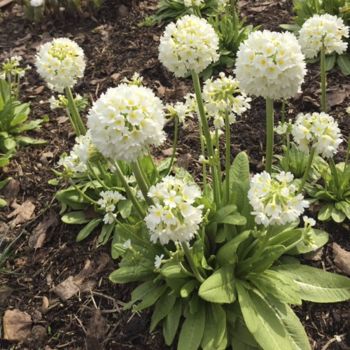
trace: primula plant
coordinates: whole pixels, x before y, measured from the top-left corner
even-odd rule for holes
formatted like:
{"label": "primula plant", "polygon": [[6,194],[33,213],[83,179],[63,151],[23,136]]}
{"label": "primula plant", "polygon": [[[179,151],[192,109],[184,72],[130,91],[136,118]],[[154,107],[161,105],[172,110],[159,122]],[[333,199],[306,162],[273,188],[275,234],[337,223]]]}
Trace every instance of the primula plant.
{"label": "primula plant", "polygon": [[[38,69],[50,86],[65,90],[72,124],[78,136],[71,152],[60,160],[62,183],[70,185],[57,193],[64,213],[62,219],[68,223],[87,224],[78,234],[78,239],[85,238],[99,227],[98,245],[112,240],[111,256],[119,259],[119,266],[109,277],[112,282],[120,284],[133,282],[137,284],[124,308],[136,312],[152,307],[151,331],[161,326],[166,345],[171,345],[177,336],[177,350],[241,349],[288,350],[311,349],[306,333],[291,306],[301,304],[303,300],[322,303],[344,301],[350,299],[350,279],[301,264],[296,256],[318,249],[327,243],[329,234],[314,227],[317,222],[303,213],[310,204],[303,193],[315,155],[331,158],[335,154],[341,140],[340,131],[334,119],[325,113],[301,114],[293,125],[287,126],[297,149],[305,153],[308,160],[301,179],[297,180],[290,171],[273,171],[273,166],[274,115],[273,100],[293,98],[299,91],[306,72],[304,56],[296,37],[291,33],[253,32],[239,48],[235,78],[223,73],[202,83],[198,75],[219,59],[219,39],[213,28],[205,19],[189,14],[168,25],[160,40],[159,60],[178,77],[191,77],[195,94],[186,95],[185,101],[165,106],[159,98],[137,78],[108,89],[92,106],[87,116],[88,131],[80,127],[83,123],[80,116],[70,89],[82,74],[82,51],[70,43],[60,48],[59,52],[40,49],[49,55],[38,55]],[[239,152],[232,161],[231,126],[250,108],[251,94],[266,98],[267,133],[265,171],[257,174],[250,174],[249,159],[245,152]],[[195,176],[176,166],[175,158],[178,129],[188,117],[197,118],[200,136],[202,173]],[[160,163],[150,155],[152,147],[160,146],[165,139],[164,126],[167,118],[175,118],[174,147],[172,157]],[[66,84],[57,73],[62,65],[72,70]]]}

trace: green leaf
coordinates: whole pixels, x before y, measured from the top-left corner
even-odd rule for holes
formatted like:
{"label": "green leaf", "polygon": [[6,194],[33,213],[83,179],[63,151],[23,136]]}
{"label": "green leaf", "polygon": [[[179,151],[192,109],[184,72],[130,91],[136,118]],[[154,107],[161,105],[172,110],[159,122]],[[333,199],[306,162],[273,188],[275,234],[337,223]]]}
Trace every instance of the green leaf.
{"label": "green leaf", "polygon": [[278,349],[293,350],[293,348],[289,341],[285,327],[277,316],[274,310],[259,296],[254,293],[249,291],[239,282],[237,285],[238,298],[243,317],[250,332],[254,335],[255,339],[264,350],[274,350]]}
{"label": "green leaf", "polygon": [[163,295],[167,288],[166,284],[164,284],[159,286],[155,286],[155,288],[149,290],[149,292],[143,297],[142,301],[133,308],[134,311],[141,311],[155,304],[159,298]]}
{"label": "green leaf", "polygon": [[277,271],[293,279],[300,288],[300,297],[304,300],[321,303],[328,303],[344,301],[350,299],[350,279],[344,276],[339,275],[323,271],[323,270],[299,264],[287,264],[285,265],[281,265],[273,268],[273,270]]}
{"label": "green leaf", "polygon": [[336,61],[336,55],[334,54],[332,55],[327,55],[325,61],[326,71],[329,71],[333,69],[335,65]]}
{"label": "green leaf", "polygon": [[0,208],[3,208],[7,206],[8,205],[7,201],[1,198],[0,199]]}
{"label": "green leaf", "polygon": [[220,222],[226,218],[229,215],[237,211],[237,206],[233,205],[228,205],[223,207],[218,210],[210,221],[213,222]]}
{"label": "green leaf", "polygon": [[86,225],[84,227],[78,234],[76,238],[76,241],[79,242],[83,240],[89,236],[93,231],[102,221],[102,219],[93,219]]}
{"label": "green leaf", "polygon": [[112,224],[104,224],[102,227],[101,232],[98,238],[98,246],[103,245],[107,243],[112,233],[115,228],[115,224],[114,223]]}
{"label": "green leaf", "polygon": [[274,298],[268,298],[269,303],[275,310],[279,318],[283,324],[286,330],[291,342],[292,348],[295,350],[311,350],[310,341],[309,343],[308,337],[302,324],[299,319],[289,305],[281,303],[280,301]]}
{"label": "green leaf", "polygon": [[111,273],[109,276],[110,281],[114,283],[122,284],[132,282],[139,281],[154,274],[151,266],[144,265],[138,264],[139,265],[129,266],[123,266]]}
{"label": "green leaf", "polygon": [[200,346],[204,331],[205,323],[205,308],[202,304],[194,314],[189,313],[185,320],[182,326],[180,334],[178,343],[177,350],[197,350]]}
{"label": "green leaf", "polygon": [[164,322],[163,323],[163,334],[166,345],[170,346],[173,342],[174,339],[177,332],[177,331],[182,313],[182,304],[181,300],[178,299],[175,304],[172,310],[166,317]]}
{"label": "green leaf", "polygon": [[234,213],[226,217],[220,221],[218,221],[218,223],[241,226],[245,225],[247,223],[247,219],[243,216],[238,213]]}
{"label": "green leaf", "polygon": [[328,241],[329,240],[329,236],[327,232],[322,230],[312,229],[311,228],[308,232],[308,239],[313,243],[309,244],[302,240],[301,242],[300,242],[293,248],[286,253],[288,254],[296,255],[305,254],[314,251],[325,245]]}
{"label": "green leaf", "polygon": [[160,271],[161,275],[165,277],[166,278],[173,279],[177,279],[184,278],[188,277],[188,275],[181,266],[179,262],[175,261],[171,261],[171,262],[166,263],[161,267]]}
{"label": "green leaf", "polygon": [[234,268],[235,267],[231,266],[225,266],[216,271],[208,278],[202,283],[199,289],[198,293],[201,298],[207,301],[215,303],[232,303],[236,300],[235,291]]}
{"label": "green leaf", "polygon": [[332,204],[327,204],[323,206],[322,207],[318,214],[318,220],[322,221],[326,221],[331,217],[333,206]]}
{"label": "green leaf", "polygon": [[344,213],[349,220],[350,220],[350,205],[349,203],[345,201],[342,201],[335,204],[335,206],[336,208]]}
{"label": "green leaf", "polygon": [[189,281],[184,285],[183,285],[180,291],[180,294],[182,298],[188,298],[191,294],[194,289],[198,286],[198,281],[194,279]]}
{"label": "green leaf", "polygon": [[157,302],[154,309],[151,320],[150,330],[152,333],[160,321],[164,319],[172,310],[175,304],[177,298],[176,297],[174,293],[170,294],[164,294]]}
{"label": "green leaf", "polygon": [[350,58],[348,54],[338,55],[337,63],[341,71],[345,76],[350,75]]}
{"label": "green leaf", "polygon": [[123,200],[118,203],[118,209],[123,219],[127,219],[131,214],[132,208],[133,206],[131,201],[129,200]]}
{"label": "green leaf", "polygon": [[201,348],[204,350],[220,350],[218,349],[225,350],[227,346],[227,326],[226,313],[222,306],[215,304],[207,304],[206,311],[206,315],[205,328],[201,344]]}
{"label": "green leaf", "polygon": [[336,223],[340,223],[344,221],[346,217],[346,216],[343,212],[339,210],[334,207],[332,209],[331,217]]}
{"label": "green leaf", "polygon": [[230,176],[231,190],[233,182],[238,182],[244,184],[245,187],[249,187],[250,176],[249,159],[246,153],[244,152],[240,152],[235,158],[230,169]]}
{"label": "green leaf", "polygon": [[73,211],[62,216],[61,220],[65,223],[68,224],[82,224],[90,222],[91,218],[87,218],[85,212],[83,211]]}
{"label": "green leaf", "polygon": [[25,136],[16,136],[16,141],[21,145],[42,145],[47,144],[47,141],[42,139],[36,139],[31,137]]}
{"label": "green leaf", "polygon": [[219,250],[216,257],[218,262],[221,266],[225,264],[231,264],[235,263],[237,259],[236,254],[238,248],[241,243],[250,237],[251,233],[251,231],[245,231],[240,234],[231,240],[219,249]]}

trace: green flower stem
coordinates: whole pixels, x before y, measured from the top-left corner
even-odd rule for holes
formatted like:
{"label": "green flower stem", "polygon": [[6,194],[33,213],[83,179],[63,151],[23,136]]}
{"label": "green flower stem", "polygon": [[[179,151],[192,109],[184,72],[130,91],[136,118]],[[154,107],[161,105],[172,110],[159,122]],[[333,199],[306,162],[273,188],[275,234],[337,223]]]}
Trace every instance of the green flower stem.
{"label": "green flower stem", "polygon": [[286,144],[287,150],[286,150],[287,166],[287,171],[289,171],[290,163],[290,135],[289,131],[286,135]]}
{"label": "green flower stem", "polygon": [[327,78],[326,74],[325,49],[324,44],[322,44],[321,52],[320,56],[321,60],[321,111],[323,112],[327,112],[327,105],[326,94]]}
{"label": "green flower stem", "polygon": [[187,242],[182,242],[181,244],[188,262],[193,273],[197,280],[201,283],[203,283],[205,279],[202,277],[194,261],[190,250],[188,246]]}
{"label": "green flower stem", "polygon": [[228,204],[230,199],[230,177],[231,157],[231,132],[228,113],[226,111],[225,116],[225,139],[226,143],[225,158],[225,169],[226,173],[225,178],[225,187],[224,198],[225,204]]}
{"label": "green flower stem", "polygon": [[71,179],[69,182],[70,182],[71,186],[73,186],[78,193],[85,199],[90,202],[90,204],[98,205],[97,201],[96,201],[90,197],[85,193],[75,184],[74,183]]}
{"label": "green flower stem", "polygon": [[336,189],[336,193],[338,200],[339,198],[339,194],[341,190],[340,185],[338,174],[335,163],[333,158],[331,158],[329,162],[331,172],[334,179],[334,181]]}
{"label": "green flower stem", "polygon": [[178,142],[179,128],[179,118],[176,116],[175,115],[174,122],[174,135],[172,152],[171,159],[169,166],[167,170],[167,175],[169,175],[172,169],[174,162],[175,159]]}
{"label": "green flower stem", "polygon": [[215,204],[220,205],[221,200],[220,183],[219,178],[220,180],[219,172],[217,166],[215,163],[215,158],[214,149],[206,116],[202,97],[201,90],[200,82],[198,74],[192,70],[192,77],[198,108],[201,121],[202,129],[206,142],[207,149],[213,178],[214,196]]}
{"label": "green flower stem", "polygon": [[69,87],[65,88],[65,92],[68,102],[68,107],[71,117],[71,121],[73,125],[72,125],[74,129],[77,136],[84,135],[86,134],[86,129],[81,118],[78,110],[74,101],[74,97],[73,97],[71,89]]}
{"label": "green flower stem", "polygon": [[153,203],[152,199],[148,197],[149,184],[148,184],[141,168],[138,162],[134,162],[130,164],[138,185],[142,193],[144,198],[148,205],[153,205]]}
{"label": "green flower stem", "polygon": [[299,188],[299,193],[302,192],[304,186],[309,176],[309,175],[311,168],[315,155],[315,147],[313,147],[310,152],[307,165],[303,176],[302,181]]}
{"label": "green flower stem", "polygon": [[347,144],[347,151],[345,159],[345,163],[344,170],[345,171],[347,166],[349,162],[350,154],[350,136],[349,136]]}
{"label": "green flower stem", "polygon": [[145,212],[137,199],[133,193],[132,190],[129,185],[125,178],[123,173],[120,168],[119,164],[116,161],[115,164],[114,164],[117,176],[119,177],[122,182],[124,188],[126,192],[127,196],[132,202],[134,206],[140,217],[141,218],[143,219],[145,216]]}
{"label": "green flower stem", "polygon": [[271,174],[272,170],[273,146],[274,148],[274,104],[272,99],[268,98],[266,98],[266,163],[265,168],[267,172]]}

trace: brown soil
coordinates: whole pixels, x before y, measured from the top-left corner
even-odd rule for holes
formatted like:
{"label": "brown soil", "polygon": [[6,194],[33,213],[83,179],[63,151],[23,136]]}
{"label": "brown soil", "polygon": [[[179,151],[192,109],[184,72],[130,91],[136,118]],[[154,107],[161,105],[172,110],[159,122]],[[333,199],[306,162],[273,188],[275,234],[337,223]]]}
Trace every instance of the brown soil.
{"label": "brown soil", "polygon": [[[30,199],[35,206],[35,216],[32,220],[9,231],[8,240],[21,235],[0,277],[0,315],[7,309],[17,308],[30,314],[34,322],[32,337],[24,345],[0,344],[1,349],[13,348],[20,349],[167,349],[159,332],[148,334],[149,314],[133,315],[129,312],[121,311],[121,302],[129,300],[130,286],[115,286],[108,281],[108,274],[116,265],[106,258],[107,247],[96,249],[94,238],[79,244],[75,243],[76,227],[68,226],[59,222],[59,208],[54,199],[56,188],[47,184],[48,180],[54,177],[52,171],[61,153],[68,150],[74,139],[70,126],[60,113],[52,113],[47,102],[50,92],[33,69],[28,73],[22,89],[22,99],[31,102],[33,119],[49,113],[50,121],[40,131],[32,134],[48,140],[48,145],[38,148],[22,148],[13,159],[9,167],[4,170],[6,176],[11,176],[19,182],[19,191],[16,197],[18,204]],[[0,62],[9,55],[18,54],[22,55],[26,64],[33,65],[36,49],[42,43],[54,37],[66,36],[75,40],[84,48],[88,64],[84,80],[76,87],[76,91],[94,100],[108,87],[115,85],[125,77],[131,77],[134,71],[142,74],[147,85],[155,90],[166,102],[180,98],[191,89],[189,81],[176,79],[157,60],[157,48],[163,26],[151,28],[139,27],[138,23],[155,9],[156,0],[130,1],[107,0],[100,13],[95,16],[71,20],[62,18],[56,19],[49,18],[41,25],[33,26],[23,19],[20,7],[16,5],[6,7],[0,18]],[[305,326],[315,350],[339,350],[350,349],[350,303],[320,305],[305,303],[297,312]],[[264,139],[264,102],[256,98],[248,115],[234,126],[232,142],[235,154],[240,150],[247,150],[251,158],[253,171],[261,169]],[[278,24],[290,22],[291,17],[291,1],[265,1],[241,0],[241,9],[248,22],[269,29],[278,30]],[[87,260],[91,261],[99,272],[90,279],[94,284],[93,292],[81,293],[62,303],[53,292],[52,288],[70,276],[75,276],[82,270]],[[288,107],[288,116],[293,119],[299,111],[312,111],[318,109],[318,69],[315,65],[310,67],[303,94],[291,101]],[[179,159],[181,165],[196,171],[199,145],[196,125],[194,121],[180,134]],[[58,218],[48,231],[44,246],[36,250],[29,248],[28,241],[35,227],[49,215]],[[326,228],[332,239],[345,249],[350,250],[349,225],[326,224]],[[349,93],[342,102],[332,107],[332,113],[338,120],[345,135],[349,135],[350,127],[345,110],[350,102]],[[336,272],[331,247],[329,243],[323,250],[322,261],[305,261]],[[337,91],[348,84],[348,79],[336,71],[329,73],[329,91]],[[8,222],[7,216],[12,209],[0,211],[0,224]],[[46,297],[49,301],[49,307],[45,307]],[[170,148],[171,141],[163,147]],[[167,131],[171,137],[171,125]]]}

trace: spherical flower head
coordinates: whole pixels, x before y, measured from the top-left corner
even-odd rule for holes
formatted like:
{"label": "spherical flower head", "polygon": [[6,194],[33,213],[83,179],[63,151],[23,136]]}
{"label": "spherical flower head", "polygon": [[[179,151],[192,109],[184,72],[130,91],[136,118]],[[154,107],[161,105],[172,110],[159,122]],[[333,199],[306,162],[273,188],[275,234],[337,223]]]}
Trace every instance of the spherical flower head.
{"label": "spherical flower head", "polygon": [[279,33],[265,30],[263,31],[256,31],[250,34],[246,41],[241,44],[237,56],[235,74],[240,83],[240,87],[248,94],[273,99],[289,98],[294,96],[300,91],[306,72],[304,57],[299,44],[295,36],[290,33]]}
{"label": "spherical flower head", "polygon": [[70,174],[83,173],[87,171],[87,163],[90,157],[90,155],[93,151],[94,147],[91,141],[91,135],[89,131],[84,136],[80,136],[76,138],[75,143],[69,155],[64,156],[59,160],[58,165],[61,166]]}
{"label": "spherical flower head", "polygon": [[225,116],[227,114],[229,119],[229,123],[232,124],[236,121],[236,117],[241,115],[250,108],[250,103],[251,99],[245,93],[240,90],[238,81],[231,76],[226,76],[225,73],[220,73],[219,78],[215,79],[209,79],[204,83],[203,92],[203,97],[205,104],[207,115],[214,120],[214,126],[218,129],[223,128]]}
{"label": "spherical flower head", "polygon": [[88,127],[90,128],[92,140],[99,151],[106,157],[112,160],[121,160],[131,162],[147,152],[148,146],[154,145],[158,147],[165,139],[163,128],[165,121],[162,102],[150,89],[140,86],[122,84],[114,88],[111,88],[96,101],[89,112],[88,117]]}
{"label": "spherical flower head", "polygon": [[155,204],[149,207],[145,222],[150,232],[150,240],[155,243],[159,240],[162,245],[166,244],[170,241],[179,242],[186,242],[191,240],[198,231],[200,223],[202,222],[202,206],[196,206],[195,202],[201,195],[200,189],[194,184],[189,184],[172,176],[167,176],[159,183],[150,188],[148,195]]}
{"label": "spherical flower head", "polygon": [[185,77],[192,71],[199,73],[205,69],[213,62],[218,60],[219,39],[214,29],[205,19],[192,15],[186,15],[180,19],[175,23],[171,23],[167,26],[163,35],[160,40],[159,53],[159,59],[165,67],[175,74],[178,77]]}
{"label": "spherical flower head", "polygon": [[38,72],[47,83],[50,89],[61,93],[66,88],[72,88],[76,83],[78,78],[82,78],[83,76],[86,64],[85,63],[84,52],[75,42],[67,38],[58,38],[41,46],[36,57],[36,65]]}
{"label": "spherical flower head", "polygon": [[203,4],[204,0],[184,0],[184,3],[185,7],[198,7]]}
{"label": "spherical flower head", "polygon": [[337,154],[338,147],[342,142],[342,136],[337,122],[329,115],[323,112],[319,113],[299,114],[292,128],[292,134],[295,142],[300,150],[306,153],[309,153],[310,148],[315,148],[316,154],[320,154],[325,158],[332,157],[336,152]]}
{"label": "spherical flower head", "polygon": [[334,52],[341,54],[347,50],[347,42],[342,39],[349,38],[349,27],[346,26],[341,18],[328,14],[322,15],[315,15],[304,22],[299,34],[299,41],[303,52],[306,58],[315,58],[321,50],[323,44],[324,45],[326,54],[330,54]]}
{"label": "spherical flower head", "polygon": [[39,7],[43,5],[44,1],[45,0],[30,0],[30,5],[33,7]]}
{"label": "spherical flower head", "polygon": [[284,225],[296,221],[299,217],[309,205],[309,204],[304,198],[302,194],[298,194],[297,188],[293,183],[294,178],[292,174],[288,172],[282,172],[272,177],[270,174],[264,171],[262,173],[254,175],[251,180],[250,187],[248,194],[249,201],[253,209],[252,213],[255,217],[255,223],[265,225],[263,226],[276,225]]}

